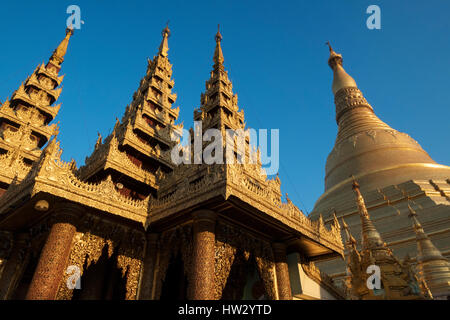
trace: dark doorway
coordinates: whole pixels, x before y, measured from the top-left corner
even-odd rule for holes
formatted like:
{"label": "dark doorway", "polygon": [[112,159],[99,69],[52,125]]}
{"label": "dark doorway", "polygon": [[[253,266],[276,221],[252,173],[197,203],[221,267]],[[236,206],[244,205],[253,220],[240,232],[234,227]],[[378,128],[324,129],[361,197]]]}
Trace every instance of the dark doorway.
{"label": "dark doorway", "polygon": [[87,256],[86,258],[83,267],[84,272],[81,278],[81,289],[74,289],[73,300],[124,300],[126,296],[126,281],[128,274],[128,269],[123,277],[122,272],[117,266],[117,253],[115,250],[111,256],[112,257],[108,257],[108,245],[105,245],[101,255],[97,262],[87,267]]}
{"label": "dark doorway", "polygon": [[27,292],[32,280],[34,273],[39,261],[39,254],[34,253],[33,251],[30,255],[29,260],[22,275],[20,280],[11,298],[13,300],[24,300],[26,296]]}
{"label": "dark doorway", "polygon": [[243,252],[237,252],[226,283],[224,290],[223,289],[221,300],[255,300],[266,299],[267,296],[262,279],[260,277],[254,257],[250,256],[249,259],[245,259]]}
{"label": "dark doorway", "polygon": [[162,287],[160,300],[187,300],[187,278],[184,273],[184,267],[183,262],[179,254],[174,258],[172,257],[168,267],[164,281]]}

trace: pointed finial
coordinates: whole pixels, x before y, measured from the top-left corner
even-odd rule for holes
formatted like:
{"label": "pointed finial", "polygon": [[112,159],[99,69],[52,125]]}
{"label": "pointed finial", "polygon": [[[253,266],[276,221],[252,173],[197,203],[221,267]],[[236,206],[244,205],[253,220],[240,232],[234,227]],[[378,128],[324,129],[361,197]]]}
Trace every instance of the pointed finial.
{"label": "pointed finial", "polygon": [[169,38],[171,33],[169,27],[168,28],[169,21],[167,21],[166,26],[162,31],[162,34],[163,38],[159,48],[159,54],[164,57],[167,57],[168,55],[169,48],[168,45],[168,38]]}
{"label": "pointed finial", "polygon": [[354,176],[355,175],[351,175],[352,181],[352,189],[355,190],[360,189],[360,186],[356,180]]}
{"label": "pointed finial", "polygon": [[340,227],[338,219],[336,214],[336,210],[334,208],[333,213],[333,218],[334,224],[338,227]]}
{"label": "pointed finial", "polygon": [[329,41],[327,41],[326,44],[329,48],[330,55],[328,60],[328,64],[333,71],[338,64],[342,66],[343,62],[342,55],[340,54],[338,54],[333,50],[331,45]]}
{"label": "pointed finial", "polygon": [[222,40],[222,36],[220,32],[220,24],[218,24],[218,30],[215,36],[215,38],[216,42],[220,42]]}
{"label": "pointed finial", "polygon": [[49,60],[58,66],[64,61],[64,57],[67,51],[69,40],[72,35],[73,35],[74,31],[72,26],[66,28],[66,35],[65,37],[54,51],[52,55]]}
{"label": "pointed finial", "polygon": [[215,36],[216,44],[216,46],[213,59],[214,63],[218,66],[222,65],[224,61],[223,52],[222,54],[221,44],[222,36],[220,32],[220,25],[218,25],[218,30]]}

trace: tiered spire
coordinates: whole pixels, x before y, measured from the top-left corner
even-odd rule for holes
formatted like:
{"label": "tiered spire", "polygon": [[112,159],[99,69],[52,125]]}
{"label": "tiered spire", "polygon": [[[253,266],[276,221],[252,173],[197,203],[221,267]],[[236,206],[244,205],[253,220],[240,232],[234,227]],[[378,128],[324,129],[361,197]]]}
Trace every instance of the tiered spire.
{"label": "tiered spire", "polygon": [[[0,153],[4,154],[1,161],[0,167],[5,166],[10,173],[0,178],[0,185],[8,185],[14,177],[15,171],[19,182],[23,177],[23,168],[28,166],[39,158],[42,148],[52,135],[57,134],[58,130],[57,124],[48,124],[56,117],[61,105],[54,105],[61,93],[63,87],[59,87],[64,77],[58,75],[65,55],[67,51],[69,40],[73,33],[73,29],[67,29],[65,37],[54,51],[46,65],[42,64],[38,66],[28,78],[19,87],[13,94],[10,100],[6,100],[0,108],[0,125],[2,133],[0,140]],[[10,161],[13,154],[17,167],[4,164]]]}
{"label": "tiered spire", "polygon": [[416,234],[417,248],[417,263],[421,279],[426,282],[434,297],[443,297],[450,296],[450,265],[447,259],[443,257],[441,253],[434,245],[425,233],[423,228],[417,218],[417,214],[408,202],[409,216],[411,220],[413,228]]}
{"label": "tiered spire", "polygon": [[[216,43],[213,59],[213,69],[210,74],[210,79],[206,81],[206,88],[205,92],[201,94],[201,105],[199,109],[194,110],[194,121],[202,121],[202,133],[211,128],[220,130],[224,142],[223,147],[225,148],[227,142],[232,142],[235,147],[234,153],[239,155],[240,161],[245,162],[245,159],[252,159],[247,162],[257,164],[260,162],[258,152],[250,147],[249,133],[246,127],[244,115],[244,110],[239,110],[238,103],[238,95],[233,93],[233,86],[228,77],[228,73],[225,69],[224,64],[224,57],[221,44],[223,38],[218,25],[218,30],[214,38]],[[244,137],[245,141],[244,145],[238,145],[238,140]],[[230,148],[227,151],[227,157],[234,157]],[[227,130],[238,134],[231,135],[227,134]]]}
{"label": "tiered spire", "polygon": [[179,108],[172,108],[172,104],[176,101],[177,95],[171,92],[175,82],[171,79],[172,73],[172,66],[168,58],[168,39],[170,35],[170,30],[167,25],[162,32],[162,40],[157,54],[153,59],[148,61],[147,73],[141,81],[139,87],[133,96],[132,102],[126,109],[121,121],[117,120],[113,132],[103,142],[97,141],[95,149],[92,155],[86,159],[86,165],[80,168],[80,174],[82,178],[94,181],[103,180],[110,174],[122,193],[141,200],[156,190],[156,177],[158,171],[169,172],[173,165],[170,158],[170,150],[176,142],[172,140],[172,136],[175,132],[178,136],[183,125],[175,125],[179,112]]}

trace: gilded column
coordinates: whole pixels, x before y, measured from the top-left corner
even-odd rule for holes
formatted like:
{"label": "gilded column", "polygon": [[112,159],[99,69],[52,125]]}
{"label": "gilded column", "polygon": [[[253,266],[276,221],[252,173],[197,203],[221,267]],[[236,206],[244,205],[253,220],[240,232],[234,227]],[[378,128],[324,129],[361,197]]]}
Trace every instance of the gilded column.
{"label": "gilded column", "polygon": [[213,300],[215,295],[214,292],[215,253],[215,226],[217,215],[215,212],[208,210],[199,210],[194,213],[193,230],[193,258],[191,272],[189,279],[188,299],[193,300]]}
{"label": "gilded column", "polygon": [[29,253],[29,246],[30,242],[29,235],[24,233],[15,235],[13,247],[10,254],[8,258],[4,263],[2,274],[0,280],[0,299],[5,300],[10,298],[14,291],[17,283],[28,261]]}
{"label": "gilded column", "polygon": [[290,283],[288,267],[287,262],[286,245],[283,243],[273,243],[272,246],[274,254],[275,261],[276,275],[278,290],[278,295],[280,300],[292,300],[291,288]]}
{"label": "gilded column", "polygon": [[55,211],[54,220],[45,244],[43,248],[29,288],[26,297],[27,300],[51,300],[55,299],[61,281],[62,281],[71,250],[72,241],[76,231],[75,225],[82,211],[81,206],[67,202],[57,204]]}
{"label": "gilded column", "polygon": [[158,234],[154,233],[151,233],[147,235],[146,251],[143,266],[143,274],[142,276],[139,297],[140,300],[149,300],[153,299],[152,290],[153,292],[155,269],[157,257],[158,243]]}

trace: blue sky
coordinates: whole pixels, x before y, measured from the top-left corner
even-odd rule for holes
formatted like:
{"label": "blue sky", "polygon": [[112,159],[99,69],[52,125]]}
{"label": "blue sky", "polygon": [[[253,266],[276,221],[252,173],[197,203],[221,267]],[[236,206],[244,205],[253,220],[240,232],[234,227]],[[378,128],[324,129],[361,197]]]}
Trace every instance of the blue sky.
{"label": "blue sky", "polygon": [[[280,175],[283,190],[302,210],[310,212],[324,188],[325,159],[333,146],[337,130],[331,86],[332,73],[327,64],[328,52],[325,41],[330,40],[335,50],[343,55],[345,68],[354,78],[379,117],[394,128],[409,134],[439,163],[450,165],[450,97],[448,93],[450,69],[449,13],[450,1],[439,0],[421,1],[266,1],[74,1],[39,1],[1,2],[0,37],[2,43],[0,59],[0,100],[4,101],[41,62],[46,61],[64,35],[67,5],[76,4],[81,8],[81,17],[85,22],[72,38],[62,71],[66,76],[63,82],[64,88],[59,100],[63,105],[57,118],[60,122],[60,139],[65,161],[74,158],[80,166],[93,149],[98,131],[105,137],[113,128],[116,117],[120,118],[146,70],[147,57],[153,57],[161,40],[161,30],[170,19],[169,57],[174,66],[175,91],[179,95],[176,103],[181,109],[179,120],[188,128],[192,126],[193,110],[199,106],[201,93],[211,70],[217,24],[221,23],[222,43],[226,67],[239,99],[239,106],[244,109],[247,125],[254,128],[280,129]],[[381,7],[381,30],[369,30],[366,26],[366,9],[371,3]]]}

